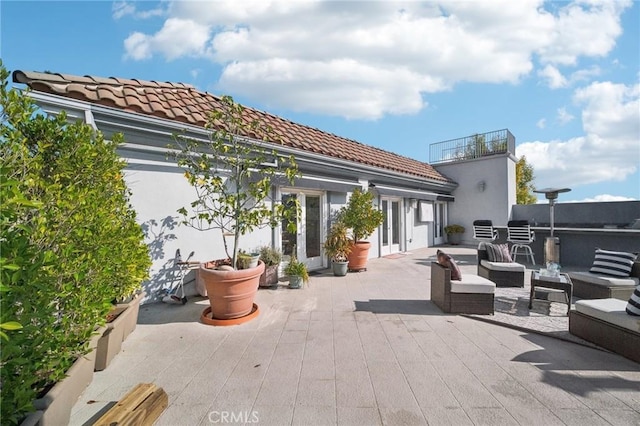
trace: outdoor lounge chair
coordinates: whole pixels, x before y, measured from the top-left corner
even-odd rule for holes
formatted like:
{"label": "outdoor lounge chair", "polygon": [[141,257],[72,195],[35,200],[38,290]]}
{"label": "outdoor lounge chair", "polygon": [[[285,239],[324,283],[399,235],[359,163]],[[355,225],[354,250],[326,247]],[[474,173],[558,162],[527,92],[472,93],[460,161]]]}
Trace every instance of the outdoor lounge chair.
{"label": "outdoor lounge chair", "polygon": [[611,298],[606,299],[582,300],[575,302],[575,309],[569,312],[569,329],[570,333],[583,339],[621,355],[634,361],[640,363],[640,317],[629,315],[625,312],[627,301]]}
{"label": "outdoor lounge chair", "polygon": [[464,274],[461,281],[451,281],[451,270],[443,266],[436,262],[431,262],[431,301],[445,313],[484,314],[494,314],[494,302],[495,284],[487,279],[473,274]]}
{"label": "outdoor lounge chair", "polygon": [[482,243],[477,252],[477,274],[495,283],[497,287],[524,287],[524,280],[526,268],[524,265],[514,262],[507,263],[499,262],[490,262],[487,251]]}
{"label": "outdoor lounge chair", "polygon": [[568,272],[573,284],[573,296],[584,299],[598,299],[613,298],[627,301],[633,292],[635,287],[640,283],[640,260],[635,260],[629,277],[622,278],[588,272]]}

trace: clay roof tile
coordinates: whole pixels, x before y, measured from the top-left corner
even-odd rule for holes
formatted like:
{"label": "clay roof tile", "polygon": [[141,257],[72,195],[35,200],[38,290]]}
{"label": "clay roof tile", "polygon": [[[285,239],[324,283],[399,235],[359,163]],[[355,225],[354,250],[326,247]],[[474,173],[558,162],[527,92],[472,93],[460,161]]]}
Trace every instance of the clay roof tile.
{"label": "clay roof tile", "polygon": [[[206,92],[202,92],[187,84],[129,79],[112,77],[80,76],[34,72],[18,71],[13,72],[13,81],[26,84],[33,90],[57,94],[113,107],[202,126],[207,124],[210,111],[220,106],[220,97]],[[276,142],[292,147],[403,173],[441,181],[449,181],[428,164],[370,146],[311,127],[298,124],[257,109],[245,107],[245,120],[250,121],[258,119],[264,120],[273,130]]]}

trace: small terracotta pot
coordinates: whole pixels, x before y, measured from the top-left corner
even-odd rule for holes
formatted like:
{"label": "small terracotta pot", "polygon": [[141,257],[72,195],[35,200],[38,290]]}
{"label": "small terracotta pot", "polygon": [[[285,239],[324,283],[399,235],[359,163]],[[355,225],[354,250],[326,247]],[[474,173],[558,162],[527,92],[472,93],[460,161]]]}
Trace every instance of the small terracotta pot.
{"label": "small terracotta pot", "polygon": [[212,317],[216,319],[232,319],[241,317],[247,315],[252,311],[254,299],[258,288],[260,277],[266,267],[263,262],[259,261],[258,266],[254,268],[239,270],[217,270],[207,269],[202,265],[199,271],[207,289],[207,294],[210,302]]}
{"label": "small terracotta pot", "polygon": [[361,271],[366,270],[366,267],[368,259],[368,255],[371,243],[367,241],[360,241],[351,245],[351,250],[348,256],[348,269],[351,271]]}

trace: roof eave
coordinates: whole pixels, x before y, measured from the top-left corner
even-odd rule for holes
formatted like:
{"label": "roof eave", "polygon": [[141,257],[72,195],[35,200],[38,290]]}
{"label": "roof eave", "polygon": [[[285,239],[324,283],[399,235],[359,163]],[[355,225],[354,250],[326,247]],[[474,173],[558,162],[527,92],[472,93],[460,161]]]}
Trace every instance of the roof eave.
{"label": "roof eave", "polygon": [[[209,133],[205,128],[190,124],[111,107],[104,106],[89,102],[74,99],[50,93],[31,90],[29,94],[46,113],[58,114],[64,110],[69,118],[82,119],[86,121],[91,118],[97,128],[102,124],[134,128],[142,132],[153,130],[157,134],[162,134],[169,138],[178,132],[184,132],[196,136],[205,136]],[[328,160],[334,165],[342,169],[352,171],[356,169],[365,175],[370,176],[370,180],[382,177],[412,185],[426,185],[435,190],[451,192],[458,186],[455,182],[428,178],[369,165],[363,163],[315,153],[292,147],[267,142],[244,137],[253,143],[276,149],[282,153],[295,156],[298,162],[305,162],[313,164],[326,164]]]}

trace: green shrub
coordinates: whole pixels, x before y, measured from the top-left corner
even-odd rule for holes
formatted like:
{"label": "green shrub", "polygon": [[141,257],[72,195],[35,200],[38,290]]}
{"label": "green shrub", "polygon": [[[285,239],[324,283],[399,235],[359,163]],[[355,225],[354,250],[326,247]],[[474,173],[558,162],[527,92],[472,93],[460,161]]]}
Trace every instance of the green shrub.
{"label": "green shrub", "polygon": [[348,204],[341,209],[337,218],[345,224],[347,228],[351,228],[353,239],[355,243],[362,241],[369,236],[383,223],[384,217],[383,212],[376,208],[373,204],[374,194],[369,191],[363,191],[357,187],[353,192],[349,200]]}
{"label": "green shrub", "polygon": [[122,138],[106,141],[88,125],[81,122],[69,124],[64,113],[54,118],[41,114],[31,100],[19,91],[7,88],[8,73],[0,62],[2,122],[0,145],[2,184],[0,255],[1,299],[0,323],[18,322],[23,328],[7,331],[1,350],[1,409],[4,423],[18,423],[32,408],[31,403],[51,384],[64,378],[65,373],[77,358],[87,352],[89,339],[97,326],[103,324],[113,301],[125,298],[135,292],[147,277],[150,261],[140,226],[135,221],[135,214],[129,203],[129,193],[123,178],[124,164],[115,151]]}
{"label": "green shrub", "polygon": [[444,230],[447,235],[454,234],[461,234],[465,232],[465,228],[461,225],[456,224],[452,224],[452,225],[445,226]]}
{"label": "green shrub", "polygon": [[259,248],[260,258],[265,264],[265,266],[273,266],[277,265],[281,262],[282,258],[282,254],[280,250],[279,250],[266,245]]}

